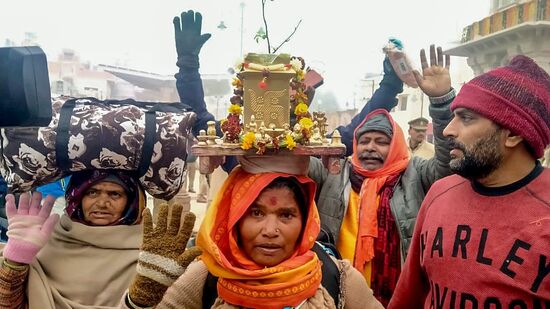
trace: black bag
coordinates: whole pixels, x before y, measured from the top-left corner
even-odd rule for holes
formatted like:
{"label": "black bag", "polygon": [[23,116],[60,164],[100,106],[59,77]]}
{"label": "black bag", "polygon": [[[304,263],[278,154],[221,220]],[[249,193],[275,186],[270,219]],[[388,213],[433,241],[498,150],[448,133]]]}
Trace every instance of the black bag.
{"label": "black bag", "polygon": [[[340,301],[340,272],[337,266],[325,249],[323,244],[316,242],[311,250],[316,253],[322,264],[322,286],[326,289],[333,299],[337,308]],[[210,309],[218,296],[217,291],[217,285],[218,277],[213,276],[209,271],[203,289],[203,295],[202,299],[203,309]]]}
{"label": "black bag", "polygon": [[38,47],[9,47],[5,48],[0,48],[0,127],[8,127],[13,126],[30,127],[47,126],[52,117],[52,113],[48,72],[46,56],[42,50]]}

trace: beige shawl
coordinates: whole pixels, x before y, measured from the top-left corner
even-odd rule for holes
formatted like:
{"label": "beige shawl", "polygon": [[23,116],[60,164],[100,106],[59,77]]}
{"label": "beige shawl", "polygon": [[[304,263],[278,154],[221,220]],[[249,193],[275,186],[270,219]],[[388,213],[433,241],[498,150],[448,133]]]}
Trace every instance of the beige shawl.
{"label": "beige shawl", "polygon": [[28,281],[27,292],[30,309],[60,309],[109,308],[118,307],[119,303],[135,273],[137,259],[141,242],[141,225],[129,226],[125,225],[101,227],[88,226],[71,221],[69,217],[63,216],[57,225],[49,242],[39,253],[35,262],[31,264]]}
{"label": "beige shawl", "polygon": [[[186,271],[173,285],[169,287],[160,303],[155,309],[174,309],[178,308],[193,309],[202,309],[202,301],[204,286],[208,272],[206,266],[201,260],[190,264]],[[346,260],[334,260],[341,272],[341,278],[342,282],[341,291],[345,300],[344,309],[383,309],[383,306],[374,298],[373,293],[360,273]],[[300,309],[315,309],[336,308],[333,300],[330,295],[324,287],[320,286],[315,295],[304,302]],[[212,308],[221,309],[235,309],[240,308],[226,303],[222,299],[217,298]],[[120,308],[128,308],[123,304]]]}

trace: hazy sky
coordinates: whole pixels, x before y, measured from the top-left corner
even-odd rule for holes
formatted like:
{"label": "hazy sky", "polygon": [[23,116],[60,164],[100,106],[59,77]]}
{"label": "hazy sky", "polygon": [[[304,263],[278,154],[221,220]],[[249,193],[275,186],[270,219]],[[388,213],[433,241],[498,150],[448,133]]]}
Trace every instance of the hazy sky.
{"label": "hazy sky", "polygon": [[[203,31],[212,33],[212,37],[205,45],[201,54],[201,73],[222,73],[232,66],[240,56],[241,32],[241,2],[245,3],[244,14],[243,45],[244,52],[266,52],[266,43],[257,44],[253,39],[255,33],[263,23],[261,16],[261,0],[163,0],[159,1],[101,0],[90,1],[72,0],[26,0],[10,1],[4,0],[0,14],[0,46],[7,37],[20,43],[25,32],[35,32],[38,36],[38,42],[52,60],[63,47],[76,50],[82,59],[97,64],[120,64],[131,68],[163,74],[174,74],[176,57],[173,35],[172,18],[183,10],[194,9],[203,13]],[[325,89],[334,89],[338,95],[350,96],[358,80],[367,72],[381,72],[382,53],[381,48],[391,35],[403,40],[407,52],[417,60],[419,49],[433,43],[448,47],[460,39],[463,27],[486,16],[489,10],[489,0],[384,0],[380,1],[354,0],[327,1],[319,0],[276,0],[267,2],[266,12],[272,44],[278,45],[291,33],[298,21],[302,18],[302,24],[290,41],[280,51],[304,57],[309,65],[319,70],[325,77]],[[222,31],[216,27],[222,19],[228,28]]]}

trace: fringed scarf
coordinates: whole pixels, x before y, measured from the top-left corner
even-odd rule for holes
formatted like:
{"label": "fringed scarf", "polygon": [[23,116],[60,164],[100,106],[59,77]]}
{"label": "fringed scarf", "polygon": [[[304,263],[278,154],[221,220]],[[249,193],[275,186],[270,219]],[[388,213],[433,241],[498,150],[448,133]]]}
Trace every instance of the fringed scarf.
{"label": "fringed scarf", "polygon": [[393,281],[395,270],[391,270],[384,274],[381,270],[395,264],[392,260],[396,258],[399,262],[399,239],[389,202],[393,194],[393,189],[401,174],[406,168],[409,162],[409,155],[405,139],[402,130],[385,110],[375,110],[369,114],[358,128],[362,126],[369,118],[379,114],[385,114],[392,125],[393,134],[388,155],[382,167],[374,171],[363,169],[358,158],[357,147],[357,140],[354,138],[352,162],[353,167],[350,179],[354,191],[359,192],[360,205],[358,223],[358,232],[355,252],[354,267],[363,273],[368,262],[374,262],[371,281],[372,286],[380,286],[380,289],[384,289],[385,282]]}

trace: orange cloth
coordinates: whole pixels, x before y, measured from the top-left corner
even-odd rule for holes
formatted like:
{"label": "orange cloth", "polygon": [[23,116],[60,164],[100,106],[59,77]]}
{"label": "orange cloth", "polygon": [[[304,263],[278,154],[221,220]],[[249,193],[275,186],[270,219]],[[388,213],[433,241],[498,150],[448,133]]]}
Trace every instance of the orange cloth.
{"label": "orange cloth", "polygon": [[[358,236],[359,210],[360,201],[358,193],[353,190],[350,190],[349,201],[348,208],[344,218],[337,243],[337,248],[343,259],[346,259],[350,261],[355,261],[356,248]],[[369,261],[361,271],[369,286],[371,285],[372,263]]]}
{"label": "orange cloth", "polygon": [[336,246],[339,252],[343,259],[347,259],[353,263],[355,259],[356,246],[357,242],[359,214],[359,194],[354,191],[355,190],[350,190],[349,201],[346,213],[343,220]]}
{"label": "orange cloth", "polygon": [[[314,252],[310,251],[320,230],[320,220],[314,200],[316,184],[309,177],[278,173],[249,174],[238,166],[230,175],[208,209],[197,238],[197,244],[203,251],[202,259],[208,268],[209,272],[218,277],[218,295],[228,303],[248,308],[259,308],[278,309],[288,306],[296,306],[306,299],[314,296],[321,282],[322,273],[320,261]],[[309,202],[307,220],[302,232],[302,237],[298,242],[294,253],[291,257],[280,264],[272,267],[265,267],[258,265],[250,259],[246,255],[238,246],[236,229],[238,222],[265,187],[278,177],[293,177],[299,182],[306,193]]]}
{"label": "orange cloth", "polygon": [[385,114],[392,126],[393,130],[393,136],[390,145],[390,149],[383,166],[379,170],[371,171],[363,169],[357,155],[357,139],[354,137],[353,146],[353,153],[352,158],[353,172],[365,177],[360,190],[360,203],[358,225],[359,226],[357,238],[355,260],[353,261],[354,267],[363,273],[365,268],[366,264],[372,260],[374,256],[374,241],[378,236],[378,228],[377,215],[379,196],[380,190],[390,176],[398,174],[405,170],[409,162],[409,157],[408,148],[401,128],[396,123],[387,111],[381,109],[377,109],[368,114],[364,121],[357,127],[355,131],[362,127],[365,122],[370,118],[379,114]]}

